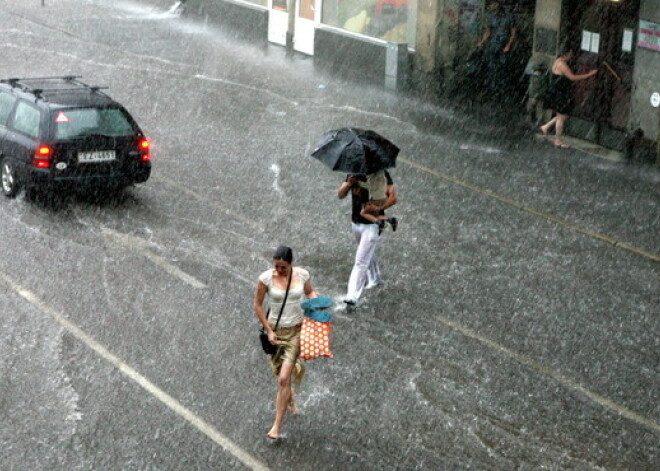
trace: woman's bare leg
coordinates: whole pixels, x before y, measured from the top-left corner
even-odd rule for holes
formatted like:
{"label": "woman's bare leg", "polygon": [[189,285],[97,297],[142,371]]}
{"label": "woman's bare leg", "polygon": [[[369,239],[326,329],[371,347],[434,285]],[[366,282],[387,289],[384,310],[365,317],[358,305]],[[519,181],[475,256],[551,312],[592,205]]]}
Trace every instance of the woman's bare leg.
{"label": "woman's bare leg", "polygon": [[279,438],[289,403],[292,397],[291,376],[295,364],[290,361],[284,361],[280,370],[278,377],[278,390],[276,398],[276,409],[274,422],[270,430],[267,434],[269,438],[274,439]]}
{"label": "woman's bare leg", "polygon": [[297,412],[297,406],[295,400],[295,390],[292,386],[291,389],[291,393],[288,404],[287,405],[287,413],[292,414],[296,414]]}
{"label": "woman's bare leg", "polygon": [[556,124],[556,134],[554,144],[556,146],[564,146],[562,139],[564,128],[565,123],[569,116],[564,114],[558,114]]}
{"label": "woman's bare leg", "polygon": [[558,120],[559,114],[558,114],[545,124],[541,126],[539,126],[539,128],[544,136],[547,136],[548,133],[553,126],[555,126]]}

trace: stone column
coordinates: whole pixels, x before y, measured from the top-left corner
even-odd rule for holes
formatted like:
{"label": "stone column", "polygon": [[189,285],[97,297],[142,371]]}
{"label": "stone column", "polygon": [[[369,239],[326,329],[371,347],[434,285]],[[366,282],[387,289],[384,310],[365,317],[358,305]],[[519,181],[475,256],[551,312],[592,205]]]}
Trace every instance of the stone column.
{"label": "stone column", "polygon": [[458,26],[459,0],[417,0],[417,29],[413,81],[415,88],[423,92],[429,92],[433,94],[441,92],[443,85],[448,83],[452,80],[453,72],[453,63],[456,52],[456,45]]}
{"label": "stone column", "polygon": [[550,65],[557,53],[559,47],[559,43],[561,23],[562,0],[537,0],[536,4],[534,20],[534,44],[533,46],[534,56],[543,56]]}

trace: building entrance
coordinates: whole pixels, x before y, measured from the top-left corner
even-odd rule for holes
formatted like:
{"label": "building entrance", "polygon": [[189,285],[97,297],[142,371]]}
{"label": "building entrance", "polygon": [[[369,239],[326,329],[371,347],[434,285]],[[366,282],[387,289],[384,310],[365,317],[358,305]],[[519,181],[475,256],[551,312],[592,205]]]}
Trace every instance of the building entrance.
{"label": "building entrance", "polygon": [[563,35],[577,54],[572,68],[577,75],[598,67],[599,73],[592,79],[574,82],[574,116],[596,124],[594,140],[600,141],[607,129],[625,131],[629,123],[633,77],[635,46],[640,0],[564,0],[562,11]]}
{"label": "building entrance", "polygon": [[289,15],[288,11],[287,0],[268,0],[268,39],[270,42],[284,46],[286,45],[289,20]]}
{"label": "building entrance", "polygon": [[310,55],[314,55],[314,36],[315,28],[320,20],[320,0],[296,0],[296,11],[294,39],[294,49],[300,52]]}

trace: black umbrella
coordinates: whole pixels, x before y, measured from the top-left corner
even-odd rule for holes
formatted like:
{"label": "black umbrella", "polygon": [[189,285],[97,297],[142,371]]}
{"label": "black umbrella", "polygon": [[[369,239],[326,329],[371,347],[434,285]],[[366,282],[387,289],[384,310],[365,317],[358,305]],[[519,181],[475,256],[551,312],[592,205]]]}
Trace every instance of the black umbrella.
{"label": "black umbrella", "polygon": [[384,137],[373,131],[354,128],[343,128],[325,133],[311,155],[333,170],[355,174],[368,174],[395,166],[397,156],[399,152],[399,148]]}

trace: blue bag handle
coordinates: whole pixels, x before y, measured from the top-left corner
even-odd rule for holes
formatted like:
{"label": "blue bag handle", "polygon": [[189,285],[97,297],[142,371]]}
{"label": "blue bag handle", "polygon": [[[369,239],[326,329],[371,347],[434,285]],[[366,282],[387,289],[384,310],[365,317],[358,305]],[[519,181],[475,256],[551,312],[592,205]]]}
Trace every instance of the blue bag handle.
{"label": "blue bag handle", "polygon": [[331,298],[327,296],[320,296],[320,297],[308,299],[300,303],[301,307],[305,310],[304,315],[318,322],[329,322],[332,318],[332,314],[323,310],[332,306],[333,302]]}
{"label": "blue bag handle", "polygon": [[313,310],[329,308],[334,304],[331,298],[327,296],[320,296],[320,297],[308,299],[300,303],[300,306],[305,310]]}
{"label": "blue bag handle", "polygon": [[314,310],[306,310],[304,315],[309,318],[318,322],[330,322],[332,318],[332,314],[326,311]]}

